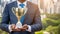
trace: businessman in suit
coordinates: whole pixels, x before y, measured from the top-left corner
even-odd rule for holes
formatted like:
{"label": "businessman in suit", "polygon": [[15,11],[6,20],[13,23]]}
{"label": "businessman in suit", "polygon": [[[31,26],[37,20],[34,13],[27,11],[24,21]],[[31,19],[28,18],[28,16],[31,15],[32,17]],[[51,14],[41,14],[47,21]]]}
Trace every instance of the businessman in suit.
{"label": "businessman in suit", "polygon": [[[40,31],[42,29],[42,25],[41,21],[40,12],[38,8],[38,5],[35,4],[26,0],[18,0],[16,1],[15,1],[9,4],[7,4],[4,10],[2,17],[2,21],[0,26],[2,26],[0,28],[5,31],[8,32],[10,33],[8,34],[36,34],[33,32]],[[27,7],[28,9],[24,16],[23,16],[21,20],[22,26],[22,28],[16,28],[16,25],[15,25],[17,22],[18,21],[17,18],[12,11],[12,7],[17,7],[22,8]]]}

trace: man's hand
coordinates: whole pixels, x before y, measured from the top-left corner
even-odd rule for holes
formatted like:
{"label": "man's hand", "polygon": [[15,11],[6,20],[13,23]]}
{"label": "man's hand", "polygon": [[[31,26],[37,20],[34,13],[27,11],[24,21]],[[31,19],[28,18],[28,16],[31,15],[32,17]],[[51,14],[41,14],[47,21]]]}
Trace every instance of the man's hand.
{"label": "man's hand", "polygon": [[22,27],[22,31],[26,31],[28,29],[28,25],[26,24],[25,23]]}
{"label": "man's hand", "polygon": [[12,31],[26,31],[28,29],[28,25],[26,24],[23,25],[22,28],[17,28],[15,24],[12,24],[11,27]]}
{"label": "man's hand", "polygon": [[21,31],[22,28],[17,28],[15,24],[12,24],[11,27],[12,31]]}

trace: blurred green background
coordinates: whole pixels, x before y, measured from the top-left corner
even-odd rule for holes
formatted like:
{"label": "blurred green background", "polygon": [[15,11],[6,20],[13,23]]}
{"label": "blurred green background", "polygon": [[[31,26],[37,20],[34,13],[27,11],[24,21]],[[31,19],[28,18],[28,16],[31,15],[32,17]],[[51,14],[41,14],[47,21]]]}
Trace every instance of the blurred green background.
{"label": "blurred green background", "polygon": [[[37,32],[34,33],[39,34],[60,34],[60,14],[46,14],[47,17],[42,20],[43,25],[43,29],[41,31]],[[9,34],[7,32],[0,30],[0,34]],[[0,21],[1,23],[1,19],[2,19],[0,16]]]}

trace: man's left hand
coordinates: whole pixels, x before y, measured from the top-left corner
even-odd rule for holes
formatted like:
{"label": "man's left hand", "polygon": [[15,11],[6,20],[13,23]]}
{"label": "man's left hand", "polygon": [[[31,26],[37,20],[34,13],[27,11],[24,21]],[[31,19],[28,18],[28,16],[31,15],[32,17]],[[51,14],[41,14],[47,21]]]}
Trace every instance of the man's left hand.
{"label": "man's left hand", "polygon": [[22,27],[22,31],[26,31],[28,29],[28,25],[26,24],[25,23]]}

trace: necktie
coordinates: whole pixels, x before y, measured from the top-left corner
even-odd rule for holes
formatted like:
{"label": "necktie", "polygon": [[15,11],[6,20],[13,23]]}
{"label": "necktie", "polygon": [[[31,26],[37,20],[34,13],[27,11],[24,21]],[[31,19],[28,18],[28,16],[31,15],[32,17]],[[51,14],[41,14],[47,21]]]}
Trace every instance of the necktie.
{"label": "necktie", "polygon": [[19,5],[21,8],[24,8],[25,4],[24,5],[23,3]]}
{"label": "necktie", "polygon": [[[24,15],[23,15],[20,20],[21,23],[23,23],[24,19]],[[23,4],[18,5],[22,8],[24,8],[25,5]]]}
{"label": "necktie", "polygon": [[23,15],[20,20],[21,23],[23,23],[25,16]]}

